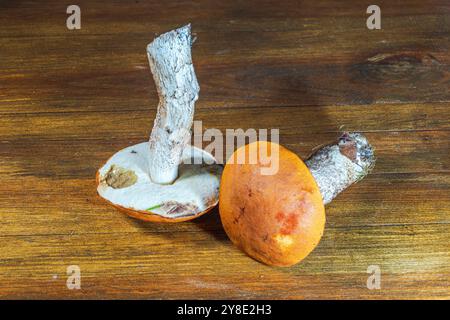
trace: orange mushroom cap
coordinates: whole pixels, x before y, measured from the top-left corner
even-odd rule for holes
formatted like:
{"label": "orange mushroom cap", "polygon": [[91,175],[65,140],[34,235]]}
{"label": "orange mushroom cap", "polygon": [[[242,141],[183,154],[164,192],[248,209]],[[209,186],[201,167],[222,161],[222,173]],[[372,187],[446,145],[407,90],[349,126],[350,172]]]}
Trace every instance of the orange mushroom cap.
{"label": "orange mushroom cap", "polygon": [[[290,266],[299,262],[307,256],[318,244],[323,234],[325,222],[325,209],[318,186],[309,169],[297,155],[285,148],[272,142],[258,141],[237,149],[226,164],[221,179],[219,201],[220,215],[225,231],[234,244],[255,259],[269,265],[282,266]],[[278,171],[271,175],[263,175],[261,169],[268,165],[257,155],[255,163],[236,163],[236,159],[250,159],[252,154],[269,154],[274,147],[278,147]]]}

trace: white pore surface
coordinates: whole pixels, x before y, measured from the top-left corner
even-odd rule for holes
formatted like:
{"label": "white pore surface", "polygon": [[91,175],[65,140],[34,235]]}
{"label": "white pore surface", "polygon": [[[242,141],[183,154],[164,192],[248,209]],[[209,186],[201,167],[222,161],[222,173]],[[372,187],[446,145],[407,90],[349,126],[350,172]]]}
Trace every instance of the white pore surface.
{"label": "white pore surface", "polygon": [[[182,162],[179,168],[179,176],[171,185],[164,185],[153,183],[148,175],[148,164],[149,146],[148,142],[143,142],[121,150],[111,157],[103,167],[99,169],[100,181],[97,190],[100,196],[114,204],[130,209],[145,211],[150,208],[168,202],[177,202],[181,204],[192,204],[198,208],[197,212],[184,212],[167,214],[163,208],[152,209],[151,212],[163,216],[172,218],[181,216],[194,215],[205,210],[212,204],[216,204],[218,199],[220,180],[222,169],[215,161],[214,157],[201,149],[191,146],[187,146],[183,153]],[[119,189],[115,189],[107,185],[103,180],[113,164],[127,170],[133,170],[137,177],[137,182],[131,186]],[[200,159],[204,159],[203,164],[194,164],[201,163]],[[195,163],[192,159],[197,160]]]}

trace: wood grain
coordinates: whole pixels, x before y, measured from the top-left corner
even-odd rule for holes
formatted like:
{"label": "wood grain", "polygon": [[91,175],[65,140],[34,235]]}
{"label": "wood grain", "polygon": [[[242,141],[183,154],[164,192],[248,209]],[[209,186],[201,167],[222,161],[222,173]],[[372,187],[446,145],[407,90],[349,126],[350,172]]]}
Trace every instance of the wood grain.
{"label": "wood grain", "polygon": [[[82,14],[82,30],[70,31],[65,27],[66,3],[55,1],[0,1],[0,206],[0,298],[160,298],[385,299],[450,298],[450,6],[448,1],[377,1],[382,10],[382,30],[368,31],[365,25],[367,2],[355,1],[163,1],[78,1]],[[155,115],[157,98],[144,49],[155,35],[191,21],[197,37],[192,53],[201,88],[195,119],[202,120],[204,129],[279,128],[281,143],[305,158],[314,147],[334,139],[341,130],[364,131],[376,149],[377,165],[371,175],[339,196],[327,209],[326,232],[318,247],[302,264],[289,268],[270,268],[252,260],[231,245],[221,226],[217,209],[195,221],[173,225],[144,223],[129,218],[107,205],[95,193],[95,171],[118,149],[147,139]],[[82,290],[66,289],[66,267],[79,264],[82,274]],[[381,290],[366,289],[368,265],[379,265],[383,274]]]}

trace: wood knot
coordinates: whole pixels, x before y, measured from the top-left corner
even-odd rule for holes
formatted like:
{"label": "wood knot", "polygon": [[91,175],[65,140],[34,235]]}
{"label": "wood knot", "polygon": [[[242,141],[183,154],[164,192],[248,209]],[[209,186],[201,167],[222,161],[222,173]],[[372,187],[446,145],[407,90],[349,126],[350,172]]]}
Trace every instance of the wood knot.
{"label": "wood knot", "polygon": [[388,81],[393,82],[409,81],[405,85],[414,85],[425,80],[430,81],[439,79],[443,76],[441,68],[441,63],[432,55],[428,53],[408,52],[402,53],[380,53],[368,58],[362,63],[355,65],[358,72],[358,77],[366,78],[372,81],[384,82]]}
{"label": "wood knot", "polygon": [[433,55],[414,52],[414,53],[387,54],[378,54],[374,56],[367,59],[368,62],[372,64],[385,65],[389,65],[401,67],[403,66],[426,65],[439,65],[440,63]]}

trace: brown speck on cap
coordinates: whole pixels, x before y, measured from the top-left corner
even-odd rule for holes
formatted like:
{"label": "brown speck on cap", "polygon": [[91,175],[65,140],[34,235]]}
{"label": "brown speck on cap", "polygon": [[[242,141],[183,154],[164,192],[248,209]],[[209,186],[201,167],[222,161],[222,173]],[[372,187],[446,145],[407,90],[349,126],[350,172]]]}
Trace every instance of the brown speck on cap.
{"label": "brown speck on cap", "polygon": [[137,177],[134,171],[125,169],[117,166],[116,165],[112,165],[109,170],[105,175],[104,182],[109,186],[115,189],[119,189],[124,188],[131,186],[137,182]]}

